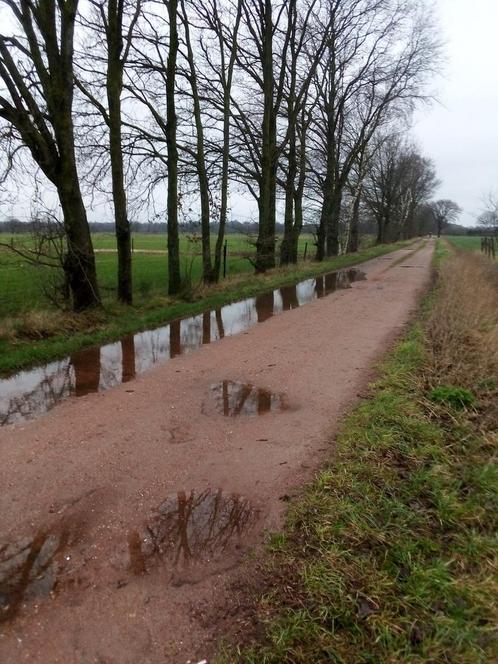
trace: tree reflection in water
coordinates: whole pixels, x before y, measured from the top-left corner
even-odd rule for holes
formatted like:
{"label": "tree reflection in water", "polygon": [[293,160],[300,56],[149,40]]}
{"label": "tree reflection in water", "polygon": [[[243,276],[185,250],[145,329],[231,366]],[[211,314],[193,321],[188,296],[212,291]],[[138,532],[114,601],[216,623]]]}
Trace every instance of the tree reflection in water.
{"label": "tree reflection in water", "polygon": [[222,491],[206,490],[198,494],[193,491],[189,494],[182,492],[164,501],[155,512],[141,533],[133,532],[128,535],[128,542],[131,571],[137,574],[147,572],[147,562],[153,559],[167,561],[174,568],[187,567],[192,563],[202,563],[220,557],[231,547],[236,548],[251,522],[253,511],[249,501],[237,494],[224,495]]}
{"label": "tree reflection in water", "polygon": [[[0,426],[36,417],[48,411],[61,401],[73,395],[80,397],[130,381],[138,374],[142,373],[158,362],[165,361],[195,350],[214,341],[243,332],[281,312],[299,307],[331,293],[339,288],[349,288],[352,282],[365,279],[366,275],[359,270],[350,269],[307,280],[293,286],[287,286],[189,318],[174,321],[161,328],[127,336],[119,342],[81,351],[61,361],[18,374],[9,379],[0,380]],[[275,394],[271,398],[264,392],[256,393],[245,386],[236,389],[229,385],[224,388],[228,395],[223,401],[223,410],[231,414],[254,412],[264,413],[275,408]]]}
{"label": "tree reflection in water", "polygon": [[285,409],[283,396],[255,386],[251,384],[246,384],[233,381],[225,380],[211,387],[215,401],[216,409],[222,414],[227,417],[234,417],[242,415],[263,415],[272,411],[280,411]]}
{"label": "tree reflection in water", "polygon": [[21,606],[28,600],[33,598],[46,597],[55,590],[65,563],[64,552],[70,544],[71,534],[69,530],[63,529],[59,532],[50,532],[40,531],[32,539],[26,538],[16,542],[0,542],[0,622],[11,620],[18,612]]}

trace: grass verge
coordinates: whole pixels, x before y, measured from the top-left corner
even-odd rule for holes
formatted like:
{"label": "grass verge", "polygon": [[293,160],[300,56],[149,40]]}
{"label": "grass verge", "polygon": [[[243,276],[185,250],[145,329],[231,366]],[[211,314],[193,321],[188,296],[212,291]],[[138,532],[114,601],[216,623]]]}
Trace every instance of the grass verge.
{"label": "grass verge", "polygon": [[[291,508],[284,532],[272,538],[266,572],[267,594],[257,598],[260,635],[251,646],[225,649],[218,662],[262,664],[377,663],[475,663],[497,661],[496,619],[497,615],[497,525],[498,505],[496,455],[498,435],[496,332],[498,328],[498,270],[479,257],[450,255],[441,262],[438,284],[425,306],[423,316],[383,366],[380,379],[372,386],[369,398],[349,415],[337,440],[333,460]],[[453,302],[457,302],[461,323],[454,335]],[[447,397],[463,392],[473,395],[469,402]],[[446,397],[430,400],[435,389]],[[474,280],[470,289],[468,280],[471,273]]]}
{"label": "grass verge", "polygon": [[124,307],[115,303],[106,307],[105,311],[82,315],[65,314],[51,310],[29,311],[21,316],[4,318],[0,324],[0,375],[57,359],[89,346],[115,341],[127,335],[158,326],[174,319],[200,313],[242,299],[255,296],[266,291],[334,270],[349,267],[407,246],[410,242],[401,242],[396,244],[373,246],[354,254],[348,254],[319,263],[309,261],[292,267],[273,270],[264,275],[240,274],[228,279],[213,287],[197,289],[191,301],[186,301],[157,296],[151,296],[138,306]]}

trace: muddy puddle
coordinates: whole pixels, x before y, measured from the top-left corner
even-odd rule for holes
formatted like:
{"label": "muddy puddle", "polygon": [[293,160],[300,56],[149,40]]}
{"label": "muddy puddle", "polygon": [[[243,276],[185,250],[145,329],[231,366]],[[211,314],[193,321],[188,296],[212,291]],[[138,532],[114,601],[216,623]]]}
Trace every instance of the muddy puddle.
{"label": "muddy puddle", "polygon": [[218,571],[241,549],[243,538],[255,522],[256,513],[248,500],[237,494],[225,494],[221,491],[206,490],[202,492],[181,492],[166,499],[153,513],[141,530],[131,531],[128,535],[129,570],[136,575],[144,574],[158,567],[164,568],[169,574],[171,582],[176,583],[200,581],[209,572]]}
{"label": "muddy puddle", "polygon": [[252,384],[225,380],[211,387],[215,407],[217,411],[226,417],[249,416],[261,416],[271,412],[278,412],[286,409],[286,405],[282,394],[274,393],[266,389],[257,387]]}
{"label": "muddy puddle", "polygon": [[99,585],[116,582],[116,570],[119,574],[118,588],[128,584],[135,577],[157,572],[172,585],[198,583],[208,576],[230,568],[239,561],[246,547],[249,534],[260,514],[246,498],[238,494],[207,489],[203,491],[180,492],[166,498],[151,514],[142,526],[118,536],[114,541],[115,549],[95,558],[95,547],[90,557],[81,555],[83,541],[81,524],[61,522],[55,527],[37,531],[35,535],[8,542],[0,540],[0,624],[12,621],[21,611],[28,610],[45,599],[57,597],[67,592],[92,586],[88,579],[99,578]]}
{"label": "muddy puddle", "polygon": [[35,418],[47,412],[62,401],[72,396],[79,397],[109,389],[123,383],[128,383],[157,363],[164,362],[180,355],[189,353],[226,336],[236,335],[283,312],[300,307],[341,289],[350,288],[353,282],[366,279],[365,273],[357,269],[348,269],[307,280],[191,317],[174,321],[162,327],[128,336],[118,342],[84,350],[63,359],[29,371],[23,371],[10,378],[0,380],[0,426]]}
{"label": "muddy puddle", "polygon": [[20,609],[25,603],[51,596],[56,590],[60,582],[61,577],[71,557],[67,551],[74,542],[75,532],[66,528],[62,528],[57,531],[40,531],[32,538],[25,538],[17,541],[0,543],[0,623],[14,618]]}

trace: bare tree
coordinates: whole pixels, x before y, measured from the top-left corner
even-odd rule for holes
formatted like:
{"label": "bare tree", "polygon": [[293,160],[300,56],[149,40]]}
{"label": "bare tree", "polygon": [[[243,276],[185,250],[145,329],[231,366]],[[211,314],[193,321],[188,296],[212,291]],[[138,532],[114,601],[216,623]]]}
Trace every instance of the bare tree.
{"label": "bare tree", "polygon": [[486,197],[484,201],[486,207],[484,211],[478,216],[477,220],[478,224],[486,233],[490,233],[496,235],[498,234],[498,200],[494,194],[490,192]]}
{"label": "bare tree", "polygon": [[[218,232],[215,245],[214,262],[209,280],[215,282],[219,281],[222,258],[222,252],[228,213],[230,168],[231,125],[231,101],[241,19],[243,0],[238,0],[232,3],[224,3],[220,0],[209,0],[195,7],[202,31],[202,37],[199,42],[198,47],[203,59],[202,68],[197,77],[201,76],[201,94],[205,112],[209,114],[211,122],[211,135],[207,137],[207,150],[211,155],[212,162],[209,166],[219,184],[219,197],[213,197],[218,199],[217,217],[218,221]],[[214,216],[213,212],[216,206],[212,204],[210,218]],[[221,127],[221,141],[219,134],[218,127]]]}
{"label": "bare tree", "polygon": [[290,34],[289,55],[285,64],[286,72],[286,83],[284,90],[283,114],[287,127],[279,151],[282,156],[281,167],[284,171],[283,186],[285,194],[284,233],[280,249],[280,261],[282,265],[297,262],[298,243],[303,223],[302,208],[307,169],[306,151],[308,130],[312,119],[315,103],[310,94],[310,88],[315,72],[324,53],[329,36],[330,25],[321,26],[317,19],[318,2],[312,0],[302,3],[291,0],[289,4],[289,28]]}
{"label": "bare tree", "polygon": [[166,136],[168,155],[167,161],[168,171],[168,192],[167,213],[168,235],[168,290],[171,295],[179,293],[181,289],[180,256],[179,243],[178,206],[178,161],[177,130],[177,120],[175,94],[175,86],[179,43],[177,22],[178,4],[177,0],[164,0],[168,10],[169,26],[169,46],[166,73],[166,103],[167,107]]}
{"label": "bare tree", "polygon": [[188,67],[187,77],[190,84],[193,107],[193,113],[197,140],[195,149],[191,152],[195,160],[199,184],[199,191],[201,214],[202,266],[203,264],[203,280],[207,283],[211,281],[213,275],[212,270],[210,236],[210,200],[209,185],[205,149],[205,135],[201,109],[201,101],[196,64],[193,47],[189,17],[187,13],[185,0],[180,0],[181,16],[183,26],[186,50],[186,56]]}
{"label": "bare tree", "polygon": [[[119,300],[131,305],[133,297],[131,244],[131,234],[125,185],[122,127],[123,123],[122,110],[123,74],[129,56],[134,27],[140,15],[143,0],[132,3],[127,0],[88,0],[94,13],[81,19],[91,39],[91,47],[87,45],[85,57],[80,57],[78,63],[85,76],[85,80],[78,76],[76,81],[79,88],[92,105],[96,108],[108,129],[109,135],[108,148],[111,168],[112,190],[118,258],[117,296]],[[105,68],[104,80],[107,102],[107,107],[101,103],[99,85],[93,82],[102,60]],[[99,45],[103,40],[105,52],[99,55]]]}
{"label": "bare tree", "polygon": [[386,136],[380,136],[373,156],[370,160],[367,176],[363,185],[364,200],[377,225],[377,244],[412,237],[416,234],[416,213],[420,206],[428,201],[439,183],[432,162],[419,154],[414,146],[407,144],[400,132]]}
{"label": "bare tree", "polygon": [[323,200],[317,236],[317,260],[340,251],[339,230],[343,196],[351,173],[359,156],[381,127],[391,122],[396,115],[409,113],[415,101],[424,98],[423,87],[426,77],[437,66],[439,45],[434,35],[430,14],[423,3],[409,3],[392,0],[353,0],[345,4],[339,0],[329,0],[328,11],[332,19],[331,37],[328,43],[328,49],[315,78],[315,83],[319,100],[317,121],[312,126],[317,181],[321,189]]}
{"label": "bare tree", "polygon": [[235,149],[231,153],[232,164],[235,168],[235,177],[245,185],[258,203],[258,215],[259,221],[255,263],[256,272],[262,272],[275,267],[277,177],[279,156],[278,133],[278,120],[284,96],[284,87],[286,79],[286,66],[292,33],[293,13],[289,0],[273,3],[268,0],[244,0],[242,4],[243,29],[238,37],[237,60],[238,67],[243,76],[240,84],[244,86],[242,94],[233,96],[232,101],[234,127],[236,131]]}
{"label": "bare tree", "polygon": [[438,239],[441,236],[442,232],[447,225],[454,222],[458,218],[462,211],[458,204],[451,200],[444,199],[442,200],[438,200],[431,203],[431,207],[436,225],[437,235]]}
{"label": "bare tree", "polygon": [[33,159],[47,178],[56,188],[63,214],[64,228],[67,238],[67,253],[64,266],[71,292],[74,309],[81,310],[100,303],[93,248],[76,165],[73,114],[74,81],[73,70],[74,34],[78,0],[0,0],[15,26],[9,34],[0,34],[0,76],[3,86],[0,96],[0,116],[11,129],[11,138],[28,148]]}

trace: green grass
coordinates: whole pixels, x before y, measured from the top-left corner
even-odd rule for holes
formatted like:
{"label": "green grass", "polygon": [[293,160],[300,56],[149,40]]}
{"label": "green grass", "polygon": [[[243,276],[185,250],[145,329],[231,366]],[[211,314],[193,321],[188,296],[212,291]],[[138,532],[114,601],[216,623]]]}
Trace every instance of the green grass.
{"label": "green grass", "polygon": [[[47,299],[44,293],[44,287],[48,274],[47,270],[34,267],[15,254],[0,246],[0,318],[15,315],[34,309],[47,309]],[[139,253],[143,251],[164,251],[166,247],[166,236],[155,234],[135,234],[134,241],[136,252],[133,257],[134,299],[140,305],[153,296],[167,293],[167,254]],[[112,253],[100,253],[107,250],[115,250],[115,237],[110,234],[101,233],[93,235],[94,246],[98,251],[96,255],[98,279],[104,304],[115,300],[117,267],[117,256]],[[227,275],[231,276],[253,272],[253,265],[244,255],[254,253],[254,248],[247,237],[242,235],[228,235],[227,240],[228,246]],[[181,236],[182,267],[183,273],[191,270],[191,275],[194,282],[200,282],[202,265],[200,256],[187,257],[187,254],[199,254],[199,247],[189,243],[186,236]],[[300,240],[299,248],[300,256],[304,254],[305,243],[308,243],[308,257],[313,255],[313,238],[309,235],[303,235]],[[28,246],[32,246],[29,236],[15,235],[15,242],[21,242]],[[11,235],[0,233],[0,242],[10,242]]]}
{"label": "green grass", "polygon": [[[410,663],[484,664],[498,659],[496,628],[498,591],[497,562],[498,473],[495,461],[497,439],[496,423],[487,431],[473,409],[463,410],[430,403],[425,396],[427,355],[423,323],[416,325],[384,365],[380,379],[372,386],[369,398],[346,418],[334,450],[334,459],[290,509],[285,530],[271,539],[266,571],[266,594],[256,598],[261,633],[254,644],[241,649],[225,647],[217,662],[256,664],[323,664]],[[479,408],[484,410],[487,397],[485,393],[477,394]]]}
{"label": "green grass", "polygon": [[481,237],[471,236],[448,236],[445,238],[455,247],[467,251],[481,251]]}
{"label": "green grass", "polygon": [[[234,274],[216,287],[204,289],[191,301],[171,299],[164,295],[164,288],[158,276],[158,271],[164,269],[165,256],[152,256],[142,255],[143,261],[136,259],[134,267],[136,276],[142,272],[147,279],[147,284],[156,283],[158,288],[146,286],[144,293],[140,293],[140,277],[136,278],[135,284],[138,294],[133,307],[124,307],[116,303],[110,292],[114,271],[112,255],[99,255],[98,268],[104,294],[109,287],[108,296],[105,300],[105,311],[99,316],[73,317],[68,321],[62,318],[59,332],[47,334],[30,331],[29,336],[23,333],[24,324],[23,311],[28,316],[38,303],[35,294],[39,288],[35,270],[20,269],[12,286],[22,284],[16,309],[13,305],[9,309],[14,328],[19,330],[13,339],[6,335],[0,338],[0,373],[4,375],[20,369],[54,360],[88,346],[115,341],[126,335],[157,326],[176,318],[195,314],[211,309],[307,278],[353,265],[390,252],[408,244],[403,242],[391,245],[371,246],[355,254],[348,254],[319,263],[307,261],[288,268],[274,270],[264,275],[255,276],[249,262],[240,258],[251,272]],[[3,283],[1,291],[8,303],[12,301],[13,295]],[[0,274],[9,274],[4,265],[0,270]],[[41,314],[46,315],[41,304]],[[50,317],[58,317],[55,311]]]}

